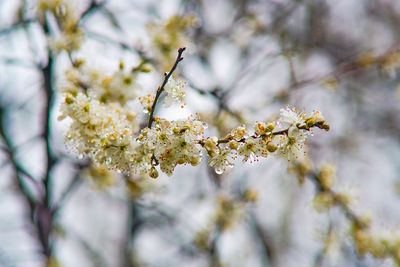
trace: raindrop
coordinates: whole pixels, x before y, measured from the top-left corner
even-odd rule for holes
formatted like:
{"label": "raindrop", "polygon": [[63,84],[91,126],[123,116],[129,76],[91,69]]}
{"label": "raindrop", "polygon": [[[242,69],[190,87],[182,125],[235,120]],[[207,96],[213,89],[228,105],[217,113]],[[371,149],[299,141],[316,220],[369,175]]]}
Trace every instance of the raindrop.
{"label": "raindrop", "polygon": [[215,169],[215,172],[220,175],[221,174],[223,173],[223,170],[219,168]]}

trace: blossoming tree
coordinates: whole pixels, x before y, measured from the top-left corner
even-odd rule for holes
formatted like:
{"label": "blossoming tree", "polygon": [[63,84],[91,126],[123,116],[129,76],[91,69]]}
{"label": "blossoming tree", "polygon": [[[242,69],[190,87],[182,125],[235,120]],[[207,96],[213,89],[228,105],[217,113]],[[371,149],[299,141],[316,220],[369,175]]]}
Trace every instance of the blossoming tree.
{"label": "blossoming tree", "polygon": [[[9,14],[0,24],[0,65],[0,103],[0,128],[3,176],[6,184],[1,190],[22,200],[8,199],[3,203],[18,203],[23,210],[16,230],[5,231],[12,237],[0,237],[0,266],[233,266],[373,266],[384,263],[400,266],[400,239],[393,232],[380,233],[376,226],[380,218],[371,218],[335,180],[343,181],[342,175],[357,174],[357,167],[334,168],[350,157],[354,165],[360,160],[345,149],[354,145],[356,137],[362,137],[369,130],[352,132],[365,126],[358,115],[354,121],[349,116],[352,107],[383,106],[360,96],[356,88],[390,87],[400,61],[397,44],[383,50],[374,50],[340,36],[327,19],[338,20],[334,14],[343,10],[322,0],[304,1],[190,1],[118,1],[16,0],[0,3],[0,11]],[[27,247],[25,253],[3,245],[9,240],[18,241]],[[389,114],[399,111],[393,96],[384,109]],[[387,124],[390,138],[398,138],[398,127]],[[371,5],[355,1],[354,6],[374,13]],[[319,231],[320,238],[301,235],[311,231]],[[394,0],[373,7],[398,6]],[[41,81],[31,89],[21,83],[35,84],[35,79]],[[397,91],[375,93],[381,98]],[[321,225],[318,213],[327,213]],[[380,19],[386,9],[373,15]],[[387,146],[400,151],[399,144]],[[375,115],[369,113],[367,126]],[[314,206],[309,213],[307,208],[311,202]],[[306,201],[297,195],[306,195]]]}

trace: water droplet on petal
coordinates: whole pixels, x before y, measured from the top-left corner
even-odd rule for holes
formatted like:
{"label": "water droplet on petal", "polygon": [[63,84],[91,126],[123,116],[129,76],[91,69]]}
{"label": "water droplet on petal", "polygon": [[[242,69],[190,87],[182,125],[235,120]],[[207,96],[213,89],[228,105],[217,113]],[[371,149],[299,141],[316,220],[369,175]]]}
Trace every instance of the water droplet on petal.
{"label": "water droplet on petal", "polygon": [[219,169],[215,169],[215,172],[220,175],[221,174],[223,173],[223,170],[218,168]]}

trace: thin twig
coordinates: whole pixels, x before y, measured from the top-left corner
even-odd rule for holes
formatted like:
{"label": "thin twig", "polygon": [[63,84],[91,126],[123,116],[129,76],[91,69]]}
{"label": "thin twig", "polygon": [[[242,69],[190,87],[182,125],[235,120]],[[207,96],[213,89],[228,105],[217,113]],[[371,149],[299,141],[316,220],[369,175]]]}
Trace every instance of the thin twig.
{"label": "thin twig", "polygon": [[89,165],[89,163],[85,163],[85,164],[78,165],[78,169],[75,175],[70,182],[62,194],[57,203],[56,205],[55,203],[52,209],[52,214],[56,215],[60,210],[60,208],[64,206],[66,202],[73,192],[75,192],[78,187],[82,184],[82,180],[81,176],[82,174],[82,170]]}
{"label": "thin twig", "polygon": [[[365,226],[365,223],[362,218],[358,215],[347,205],[346,205],[342,202],[338,202],[337,204],[340,209],[349,220],[357,224],[358,226],[363,227]],[[328,193],[336,198],[340,195],[335,191],[331,189],[324,188],[321,184],[320,180],[318,178],[318,174],[315,172],[311,171],[308,175],[309,180],[313,182],[315,184],[317,192],[321,193],[325,192]]]}
{"label": "thin twig", "polygon": [[6,28],[2,29],[0,29],[0,36],[5,35],[6,35],[13,32],[18,29],[27,25],[28,24],[33,23],[37,21],[36,19],[26,19],[28,20],[20,21]]}
{"label": "thin twig", "polygon": [[152,124],[154,120],[154,113],[156,108],[157,102],[161,94],[164,90],[165,86],[170,78],[177,67],[180,61],[184,60],[183,59],[182,55],[186,48],[185,47],[178,49],[178,55],[174,64],[169,72],[164,74],[165,77],[163,82],[162,84],[157,90],[155,98],[151,108],[150,115],[149,114],[148,128],[151,128]]}
{"label": "thin twig", "polygon": [[101,10],[105,5],[107,2],[108,1],[104,1],[100,3],[99,3],[94,0],[92,0],[87,8],[82,14],[80,20],[82,22],[89,17],[94,13],[97,11]]}
{"label": "thin twig", "polygon": [[35,198],[33,193],[31,189],[25,181],[24,176],[30,178],[32,181],[37,182],[33,178],[22,166],[17,160],[14,153],[12,141],[8,134],[7,134],[5,130],[4,117],[3,119],[4,113],[4,108],[0,106],[0,136],[3,140],[5,144],[6,148],[5,148],[9,158],[10,162],[13,167],[17,179],[18,187],[22,194],[25,198],[31,208],[35,205]]}
{"label": "thin twig", "polygon": [[[43,181],[45,189],[44,202],[50,209],[51,203],[51,199],[52,195],[51,188],[51,172],[54,165],[56,164],[57,160],[54,156],[51,146],[51,119],[54,102],[54,98],[53,77],[53,73],[54,59],[51,52],[48,50],[47,64],[42,67],[43,85],[43,89],[45,97],[44,111],[43,118],[44,123],[43,134],[43,138],[45,142],[46,150],[46,157],[47,161],[44,180]],[[45,21],[42,26],[47,36],[50,32],[48,23]]]}

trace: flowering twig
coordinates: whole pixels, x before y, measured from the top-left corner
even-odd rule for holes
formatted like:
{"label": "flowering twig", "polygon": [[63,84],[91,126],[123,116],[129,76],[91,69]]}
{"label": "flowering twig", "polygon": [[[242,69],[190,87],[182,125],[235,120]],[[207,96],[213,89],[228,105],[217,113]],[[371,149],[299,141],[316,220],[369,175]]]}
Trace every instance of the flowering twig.
{"label": "flowering twig", "polygon": [[2,29],[0,29],[0,36],[6,35],[15,31],[28,24],[35,23],[37,20],[33,18],[32,19],[28,19],[23,21],[20,21],[14,24],[9,26],[9,27]]}
{"label": "flowering twig", "polygon": [[300,89],[312,84],[323,82],[329,82],[330,79],[336,80],[343,76],[361,72],[371,68],[373,66],[374,66],[387,71],[394,67],[392,65],[397,65],[398,56],[400,52],[400,43],[396,43],[385,51],[383,53],[375,55],[367,52],[359,54],[359,56],[347,62],[338,65],[336,68],[329,72],[318,76],[297,81],[287,88],[287,90],[295,90]]}
{"label": "flowering twig", "polygon": [[165,86],[170,78],[177,67],[180,61],[184,60],[183,59],[182,55],[186,48],[185,47],[178,49],[178,55],[174,64],[169,72],[164,74],[165,77],[163,82],[162,84],[157,90],[154,101],[152,105],[149,117],[148,126],[150,129],[154,120],[154,114],[157,103],[158,100],[161,94],[164,90]]}
{"label": "flowering twig", "polygon": [[303,169],[304,176],[314,183],[316,188],[317,194],[315,199],[321,211],[336,207],[343,213],[351,225],[351,238],[356,250],[357,254],[361,256],[368,254],[380,259],[392,259],[396,266],[400,266],[400,256],[398,252],[400,249],[400,244],[399,239],[395,236],[391,238],[374,234],[371,230],[371,222],[369,218],[358,214],[350,207],[350,198],[345,194],[338,192],[333,189],[333,167],[328,164],[321,167],[318,171],[312,170],[306,166],[301,166],[300,163],[298,170]]}
{"label": "flowering twig", "polygon": [[311,171],[308,175],[309,180],[315,184],[317,192],[320,193],[325,193],[329,195],[334,199],[335,203],[349,220],[356,224],[360,227],[362,228],[366,227],[364,220],[351,209],[346,201],[346,199],[344,195],[340,193],[335,191],[331,188],[328,186],[324,185],[324,180],[322,179],[322,175],[316,172]]}

